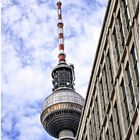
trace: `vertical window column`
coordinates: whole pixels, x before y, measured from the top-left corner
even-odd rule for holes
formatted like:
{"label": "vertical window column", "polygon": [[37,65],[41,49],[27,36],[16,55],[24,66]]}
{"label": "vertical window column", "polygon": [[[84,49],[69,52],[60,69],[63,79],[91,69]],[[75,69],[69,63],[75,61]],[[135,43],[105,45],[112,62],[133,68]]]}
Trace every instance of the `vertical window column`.
{"label": "vertical window column", "polygon": [[124,31],[124,35],[125,41],[127,36],[128,34],[128,32],[127,23],[128,25],[125,14],[125,9],[123,1],[119,1],[120,3],[120,14],[122,21]]}
{"label": "vertical window column", "polygon": [[[114,35],[112,35],[112,31],[113,30],[109,29],[109,34],[108,39],[109,45],[110,59],[110,63],[112,63],[112,74],[114,77],[113,78],[115,78],[116,73],[116,69],[118,68],[116,68],[118,64],[117,65],[116,57],[116,53],[115,49],[114,45],[115,47],[114,42]],[[114,80],[115,79],[113,79],[113,80]]]}
{"label": "vertical window column", "polygon": [[120,85],[120,90],[121,104],[123,116],[124,123],[125,129],[125,133],[127,133],[130,122],[129,110],[128,107],[127,97],[126,93],[123,78],[122,81]]}
{"label": "vertical window column", "polygon": [[125,36],[123,23],[122,18],[120,11],[118,13],[117,20],[118,18],[119,29],[120,41],[123,48],[124,48],[125,42]]}
{"label": "vertical window column", "polygon": [[133,46],[130,53],[129,58],[130,66],[131,78],[132,82],[131,80],[133,92],[134,95],[131,96],[134,96],[134,101],[132,102],[133,106],[133,109],[135,109],[135,103],[133,102],[136,102],[136,105],[139,101],[139,76],[137,62],[138,64],[137,59],[136,55],[137,57],[137,55],[135,51],[135,50],[134,46]]}
{"label": "vertical window column", "polygon": [[107,84],[107,80],[105,72],[105,67],[102,71],[102,80],[103,90],[103,94],[105,101],[105,109],[107,113],[107,109],[109,102],[109,94]]}
{"label": "vertical window column", "polygon": [[108,129],[107,130],[105,136],[105,140],[110,140]]}
{"label": "vertical window column", "polygon": [[112,91],[113,83],[113,77],[111,64],[109,52],[108,51],[106,58],[105,69],[106,77],[108,88],[108,93],[109,93],[108,97],[110,97]]}
{"label": "vertical window column", "polygon": [[89,133],[91,140],[95,140],[94,139],[95,132],[94,127],[93,114],[91,112],[91,115],[90,126],[89,130],[90,128]]}
{"label": "vertical window column", "polygon": [[96,99],[94,104],[95,118],[96,128],[97,132],[96,130],[97,136],[97,140],[99,138],[100,130],[99,132],[100,128],[100,125],[99,112],[97,101],[97,99]]}
{"label": "vertical window column", "polygon": [[115,136],[117,140],[122,140],[121,131],[120,123],[119,119],[119,115],[117,114],[119,114],[116,102],[115,105],[113,109],[113,118],[115,126]]}
{"label": "vertical window column", "polygon": [[101,80],[99,83],[99,93],[100,91],[99,96],[101,105],[102,117],[102,121],[104,119],[105,113],[105,101],[103,93],[104,94],[103,92],[102,79]]}
{"label": "vertical window column", "polygon": [[122,0],[122,5],[124,9],[125,21],[126,19],[127,26],[126,26],[128,30],[129,31],[131,23],[130,16],[130,12],[129,12],[127,0]]}
{"label": "vertical window column", "polygon": [[116,67],[116,72],[118,70],[118,66],[120,62],[120,55],[118,47],[117,34],[116,36],[116,31],[115,27],[113,33],[113,37],[114,47],[113,48],[115,53],[113,54],[115,54],[114,59],[115,57]]}
{"label": "vertical window column", "polygon": [[97,135],[96,125],[95,114],[94,109],[92,112],[92,116],[90,117],[92,117],[91,121],[92,119],[91,123],[92,121],[93,131],[93,140],[95,140]]}
{"label": "vertical window column", "polygon": [[136,132],[135,137],[136,140],[139,140],[139,128]]}
{"label": "vertical window column", "polygon": [[109,131],[111,139],[115,140],[115,133],[113,121],[112,115],[111,118],[109,122]]}
{"label": "vertical window column", "polygon": [[128,9],[128,11],[127,11],[131,17],[131,20],[134,16],[134,14],[136,7],[136,5],[135,0],[123,0]]}
{"label": "vertical window column", "polygon": [[133,84],[133,81],[132,78],[133,80],[132,75],[130,69],[130,65],[128,62],[125,69],[124,77],[126,90],[128,102],[129,110],[131,119],[132,119],[135,108],[136,107],[135,96]]}
{"label": "vertical window column", "polygon": [[86,125],[87,125],[87,130],[86,131],[88,140],[91,140],[92,138],[92,134],[91,125],[91,121],[89,117]]}
{"label": "vertical window column", "polygon": [[[120,52],[118,52],[121,57],[122,52],[123,54],[122,41],[120,29],[119,22],[118,18],[114,16],[115,20],[115,24],[116,22],[115,27],[116,31],[115,29],[116,33],[117,41],[118,46],[117,44],[118,50]],[[120,59],[120,58],[119,57],[119,59]]]}

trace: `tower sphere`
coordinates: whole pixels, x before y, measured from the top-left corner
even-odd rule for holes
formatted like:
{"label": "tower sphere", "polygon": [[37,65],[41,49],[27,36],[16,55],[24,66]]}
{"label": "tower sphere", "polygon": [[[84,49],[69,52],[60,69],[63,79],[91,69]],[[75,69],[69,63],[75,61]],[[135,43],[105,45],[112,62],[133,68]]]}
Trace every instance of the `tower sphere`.
{"label": "tower sphere", "polygon": [[68,88],[63,88],[65,87],[61,88],[60,88],[55,91],[49,96],[45,99],[41,115],[41,121],[43,125],[43,126],[48,133],[54,137],[58,138],[59,136],[59,132],[66,129],[71,130],[74,134],[75,137],[77,130],[80,118],[82,108],[84,104],[84,100],[82,96],[77,93],[73,90]]}

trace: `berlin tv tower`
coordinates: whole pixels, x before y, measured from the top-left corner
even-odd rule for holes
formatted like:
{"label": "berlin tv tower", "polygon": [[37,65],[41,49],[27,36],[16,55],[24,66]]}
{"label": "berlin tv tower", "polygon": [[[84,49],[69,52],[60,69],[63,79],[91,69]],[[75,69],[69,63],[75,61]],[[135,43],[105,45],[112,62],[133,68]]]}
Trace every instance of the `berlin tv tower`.
{"label": "berlin tv tower", "polygon": [[43,106],[41,114],[41,122],[45,130],[52,136],[59,139],[60,140],[75,140],[75,138],[77,131],[83,105],[84,105],[84,101],[83,97],[76,92],[74,88],[74,82],[75,78],[74,71],[74,66],[72,65],[68,65],[65,60],[66,56],[64,52],[64,42],[63,25],[64,25],[62,21],[62,13],[61,9],[62,3],[60,0],[58,0],[57,4],[58,10],[58,21],[57,25],[58,29],[58,39],[59,55],[58,53],[59,62],[57,66],[52,70],[53,86],[52,92],[45,100],[43,104]]}

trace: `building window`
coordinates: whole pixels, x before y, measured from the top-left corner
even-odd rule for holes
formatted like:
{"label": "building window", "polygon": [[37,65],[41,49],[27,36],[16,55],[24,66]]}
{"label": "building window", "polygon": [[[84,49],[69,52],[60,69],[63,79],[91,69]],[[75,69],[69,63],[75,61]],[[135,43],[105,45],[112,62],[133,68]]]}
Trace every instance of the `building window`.
{"label": "building window", "polygon": [[107,109],[109,102],[109,95],[107,83],[107,80],[105,72],[105,67],[102,71],[102,79],[103,93],[105,104],[105,108],[107,113]]}
{"label": "building window", "polygon": [[94,104],[94,107],[95,119],[96,128],[97,132],[96,130],[97,136],[97,140],[99,137],[100,124],[99,111],[97,101],[97,97]]}
{"label": "building window", "polygon": [[127,97],[125,88],[123,78],[120,86],[120,92],[121,102],[123,115],[124,119],[124,123],[126,131],[127,132],[128,127],[130,123],[129,109],[128,108]]}
{"label": "building window", "polygon": [[107,129],[105,137],[105,140],[110,140],[109,135],[108,129]]}
{"label": "building window", "polygon": [[116,51],[116,42],[114,34],[115,34],[115,27],[113,33],[112,33],[110,28],[110,36],[108,38],[110,42],[110,47],[112,50],[112,52],[111,52],[113,56],[115,65],[114,69],[118,69],[118,60],[117,62],[118,58]]}
{"label": "building window", "polygon": [[[112,90],[113,77],[111,64],[109,52],[108,53],[106,57],[106,60],[105,67],[106,68],[105,71],[106,78],[107,82],[106,80],[108,87],[108,93],[111,94]],[[109,95],[108,96],[109,98]]]}
{"label": "building window", "polygon": [[125,44],[124,43],[125,38],[123,37],[125,36],[124,33],[124,28],[121,15],[119,10],[117,18],[118,20],[119,26],[119,30],[120,34],[121,42],[122,47],[124,47]]}
{"label": "building window", "polygon": [[129,12],[127,0],[122,0],[124,8],[125,19],[127,24],[127,28],[129,31],[130,25],[130,13]]}
{"label": "building window", "polygon": [[92,117],[91,121],[93,130],[92,134],[93,132],[93,139],[96,139],[97,133],[96,127],[95,114],[94,110],[93,109],[92,114],[91,119]]}
{"label": "building window", "polygon": [[117,66],[119,64],[120,60],[120,55],[118,47],[118,43],[117,38],[116,28],[114,28],[113,35],[114,39],[114,43],[115,53],[115,57],[117,62]]}
{"label": "building window", "polygon": [[98,122],[98,126],[100,130],[101,127],[101,123],[99,111],[99,103],[97,99],[96,100],[97,112],[97,116],[99,124]]}
{"label": "building window", "polygon": [[[87,135],[86,131],[87,129],[87,125],[86,125],[85,125],[83,133],[83,139],[86,140],[87,140]],[[87,118],[86,120],[86,124],[87,124]]]}
{"label": "building window", "polygon": [[139,90],[139,76],[137,62],[138,64],[137,59],[136,55],[137,57],[137,55],[135,51],[135,48],[133,44],[132,50],[131,48],[129,63],[130,61],[130,70],[132,75],[131,76],[132,82],[131,80],[132,84],[132,87],[131,88],[133,89],[134,93],[133,93],[136,99],[136,103],[140,102],[139,101],[139,94],[138,96]]}
{"label": "building window", "polygon": [[131,71],[133,71],[133,67],[130,66],[129,63],[127,63],[125,71],[126,73],[126,75],[128,87],[130,91],[131,99],[131,103],[134,111],[136,106],[135,101],[134,85],[135,86],[133,83],[134,83],[133,79],[134,81],[134,77],[133,76],[135,75],[132,76],[130,72],[129,65],[131,69]]}
{"label": "building window", "polygon": [[136,140],[139,140],[139,128],[138,128],[135,135]]}
{"label": "building window", "polygon": [[113,118],[115,126],[115,135],[116,139],[121,140],[122,138],[121,133],[121,129],[120,124],[119,115],[117,114],[119,114],[117,106],[116,102],[113,110]]}
{"label": "building window", "polygon": [[132,61],[132,62],[135,68],[136,66],[137,68],[137,59],[138,61],[136,50],[134,46],[134,43],[133,45],[130,53]]}
{"label": "building window", "polygon": [[85,140],[88,140],[87,136],[86,135]]}
{"label": "building window", "polygon": [[89,125],[89,129],[88,133],[89,131],[89,136],[91,140],[93,139],[93,130],[92,121],[90,119]]}
{"label": "building window", "polygon": [[109,128],[110,138],[114,140],[115,140],[115,133],[113,121],[112,115],[109,123]]}
{"label": "building window", "polygon": [[104,119],[105,113],[105,101],[104,97],[103,93],[104,95],[103,91],[102,78],[99,84],[99,89],[100,95],[99,93],[101,106],[102,114],[102,121]]}
{"label": "building window", "polygon": [[134,95],[132,82],[130,82],[130,88],[131,98],[131,102],[133,109],[134,112],[136,106],[135,99],[135,95]]}

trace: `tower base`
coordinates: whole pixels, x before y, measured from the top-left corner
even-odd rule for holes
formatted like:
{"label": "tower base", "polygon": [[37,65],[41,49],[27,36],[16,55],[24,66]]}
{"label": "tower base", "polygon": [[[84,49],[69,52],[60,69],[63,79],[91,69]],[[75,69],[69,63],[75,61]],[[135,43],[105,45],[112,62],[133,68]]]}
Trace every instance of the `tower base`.
{"label": "tower base", "polygon": [[74,133],[70,130],[65,130],[67,129],[60,131],[59,134],[59,140],[75,140]]}

